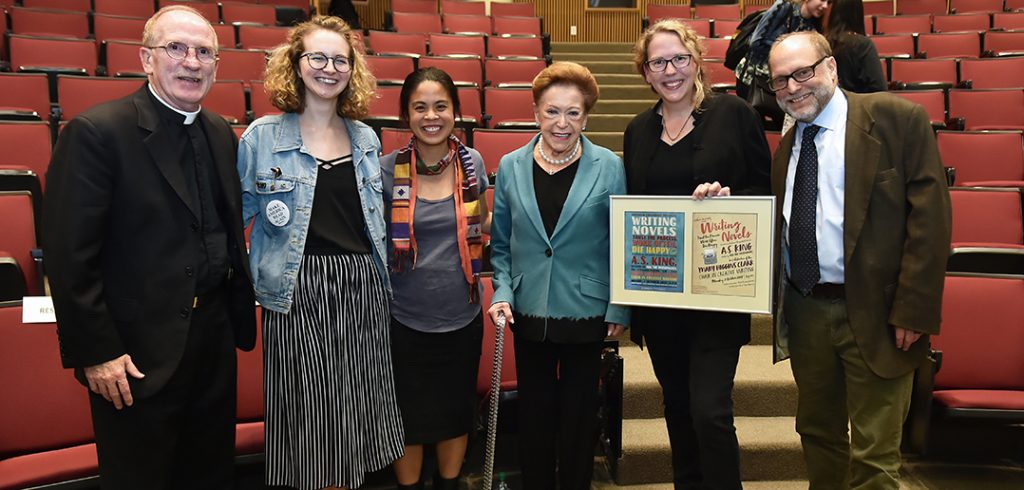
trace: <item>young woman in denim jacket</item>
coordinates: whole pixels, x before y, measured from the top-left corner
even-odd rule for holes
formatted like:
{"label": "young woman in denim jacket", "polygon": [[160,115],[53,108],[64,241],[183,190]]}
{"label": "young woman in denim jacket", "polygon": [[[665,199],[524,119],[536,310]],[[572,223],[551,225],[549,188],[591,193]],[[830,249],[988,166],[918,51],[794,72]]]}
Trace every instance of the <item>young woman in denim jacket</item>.
{"label": "young woman in denim jacket", "polygon": [[360,53],[351,46],[357,41],[348,25],[336,17],[317,17],[292,29],[287,43],[274,51],[268,63],[265,85],[273,104],[285,114],[261,117],[244,132],[239,145],[238,165],[242,183],[244,220],[253,219],[250,254],[257,300],[263,305],[265,364],[266,484],[311,489],[340,487],[353,488],[362,484],[365,473],[382,468],[402,455],[404,436],[394,390],[390,351],[388,299],[391,292],[386,267],[381,174],[378,159],[380,144],[372,129],[355,119],[366,115],[375,83]]}

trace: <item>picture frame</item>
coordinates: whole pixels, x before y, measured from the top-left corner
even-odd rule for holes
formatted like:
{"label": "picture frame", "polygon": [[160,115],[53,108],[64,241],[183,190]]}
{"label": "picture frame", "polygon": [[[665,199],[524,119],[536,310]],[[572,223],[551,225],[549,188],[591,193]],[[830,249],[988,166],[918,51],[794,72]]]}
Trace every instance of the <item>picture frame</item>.
{"label": "picture frame", "polygon": [[776,198],[772,196],[735,196],[710,198],[698,201],[689,196],[611,196],[610,230],[610,300],[612,304],[747,313],[771,314],[773,297]]}

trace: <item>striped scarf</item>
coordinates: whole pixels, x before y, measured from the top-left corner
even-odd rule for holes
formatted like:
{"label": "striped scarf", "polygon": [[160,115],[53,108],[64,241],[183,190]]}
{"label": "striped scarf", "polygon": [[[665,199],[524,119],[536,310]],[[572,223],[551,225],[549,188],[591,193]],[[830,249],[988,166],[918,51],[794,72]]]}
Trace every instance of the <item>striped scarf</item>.
{"label": "striped scarf", "polygon": [[[459,252],[462,267],[470,292],[470,302],[478,301],[478,278],[482,265],[483,244],[481,227],[484,219],[476,171],[468,150],[453,134],[449,139],[449,146],[455,153],[461,171],[455,171],[456,181],[455,204]],[[391,235],[393,246],[392,270],[398,272],[410,261],[414,269],[416,263],[417,251],[413,222],[416,200],[416,138],[412,137],[406,148],[399,151],[395,161],[391,219]]]}

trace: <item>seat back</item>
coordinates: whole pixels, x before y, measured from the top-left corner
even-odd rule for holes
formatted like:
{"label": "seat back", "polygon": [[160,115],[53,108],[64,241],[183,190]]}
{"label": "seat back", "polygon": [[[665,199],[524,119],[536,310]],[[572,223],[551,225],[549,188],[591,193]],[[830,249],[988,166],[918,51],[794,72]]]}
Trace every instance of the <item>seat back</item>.
{"label": "seat back", "polygon": [[92,11],[92,4],[91,0],[22,0],[22,5],[27,8],[47,9],[83,12],[88,12]]}
{"label": "seat back", "polygon": [[475,123],[479,128],[483,123],[482,98],[482,88],[474,87],[457,87],[460,101],[461,116],[461,120]]}
{"label": "seat back", "polygon": [[485,62],[485,75],[491,86],[499,87],[503,86],[509,86],[530,87],[535,76],[546,67],[546,63],[542,60],[537,59],[533,60],[517,60],[513,59],[503,60],[488,58]]}
{"label": "seat back", "polygon": [[736,20],[742,19],[740,4],[736,3],[734,4],[723,4],[695,5],[693,18],[725,19]]}
{"label": "seat back", "polygon": [[[490,390],[496,349],[496,328],[486,311],[490,304],[493,294],[492,276],[484,274],[481,278],[484,291],[481,304],[484,305],[484,333],[483,337],[477,383],[477,394],[484,397]],[[516,390],[517,384],[515,354],[513,334],[507,324],[504,328],[500,384],[502,391]]]}
{"label": "seat back", "polygon": [[875,23],[874,34],[900,34],[929,33],[932,29],[932,16],[929,14],[921,14],[919,15],[875,16]]}
{"label": "seat back", "polygon": [[40,278],[34,260],[31,255],[33,249],[38,248],[37,227],[37,218],[34,208],[32,194],[27,191],[5,191],[0,193],[0,212],[4,217],[4,232],[0,236],[0,250],[8,252],[18,263],[21,269],[25,280],[26,290],[31,295],[41,295],[39,283]]}
{"label": "seat back", "polygon": [[427,53],[426,44],[426,36],[419,33],[402,33],[383,31],[371,31],[368,38],[368,42],[369,50],[374,54],[410,54],[424,57]]}
{"label": "seat back", "polygon": [[969,243],[978,244],[1007,245],[1024,245],[1024,224],[1022,224],[1021,193],[1020,189],[952,188],[950,193],[952,212],[952,243],[957,244]]}
{"label": "seat back", "polygon": [[985,50],[996,56],[1024,55],[1024,31],[988,31],[984,35]]}
{"label": "seat back", "polygon": [[950,0],[950,14],[981,13],[999,12],[1003,10],[1003,0]]}
{"label": "seat back", "polygon": [[407,76],[416,69],[415,64],[415,59],[407,56],[387,55],[366,55],[365,59],[370,70],[377,80],[378,84],[383,85],[401,85]]}
{"label": "seat back", "polygon": [[742,20],[722,19],[715,19],[712,28],[712,33],[715,38],[730,38],[734,36]]}
{"label": "seat back", "polygon": [[51,158],[52,146],[50,126],[44,122],[0,122],[0,147],[5,148],[0,157],[0,164],[27,168],[39,176],[41,184],[45,187],[45,175]]}
{"label": "seat back", "polygon": [[231,124],[247,124],[247,119],[245,97],[245,90],[242,81],[221,80],[213,84],[209,93],[203,100],[202,106],[222,116]]}
{"label": "seat back", "polygon": [[391,0],[391,11],[395,13],[438,13],[438,6],[436,0]]}
{"label": "seat back", "polygon": [[937,372],[934,380],[936,389],[1023,390],[1024,384],[1024,319],[1024,280],[988,277],[958,277],[946,276],[943,296],[940,334],[931,338],[933,348],[943,352],[941,369]]}
{"label": "seat back", "polygon": [[441,13],[446,14],[475,15],[486,15],[486,6],[485,2],[460,0],[441,0]]}
{"label": "seat back", "polygon": [[917,48],[919,57],[936,58],[977,58],[981,56],[981,42],[980,35],[975,32],[959,33],[924,33],[919,35]]}
{"label": "seat back", "polygon": [[83,74],[94,75],[97,64],[97,52],[93,41],[84,39],[54,38],[11,35],[9,40],[10,58],[11,66],[14,71],[31,71],[42,68],[55,68],[71,70],[81,70]]}
{"label": "seat back", "polygon": [[947,14],[947,0],[896,0],[896,15],[932,14]]}
{"label": "seat back", "polygon": [[988,30],[991,25],[991,16],[987,13],[974,13],[970,14],[944,15],[936,15],[933,20],[932,31],[938,33],[947,32],[966,32],[970,31],[977,32]]}
{"label": "seat back", "polygon": [[[34,111],[41,120],[48,121],[50,117],[49,88],[46,74],[30,74],[0,73],[0,107],[13,109]],[[9,148],[5,147],[5,152]]]}
{"label": "seat back", "polygon": [[474,58],[465,58],[435,57],[429,56],[419,59],[419,65],[421,68],[430,67],[435,67],[441,69],[451,76],[452,80],[459,86],[466,86],[483,87],[483,77],[481,60]]}
{"label": "seat back", "polygon": [[172,5],[183,5],[188,6],[200,12],[202,16],[215,25],[221,22],[219,6],[217,2],[209,1],[173,0],[160,0],[159,3],[160,8]]}
{"label": "seat back", "polygon": [[541,19],[537,17],[523,17],[501,16],[492,17],[493,23],[493,34],[501,36],[514,36],[523,35],[542,36]]}
{"label": "seat back", "polygon": [[254,118],[258,118],[266,115],[283,113],[271,103],[269,95],[266,91],[262,81],[253,81],[250,85],[250,103]]}
{"label": "seat back", "polygon": [[533,99],[532,90],[528,89],[486,87],[484,93],[484,107],[486,115],[490,117],[486,127],[499,128],[505,123],[535,122],[535,116],[533,110]]}
{"label": "seat back", "polygon": [[691,19],[687,18],[678,20],[689,26],[700,36],[704,38],[711,37],[711,19]]}
{"label": "seat back", "polygon": [[490,17],[485,15],[476,15],[450,14],[446,13],[442,15],[442,23],[444,32],[449,33],[491,34],[493,27],[492,22]]}
{"label": "seat back", "polygon": [[235,26],[231,24],[212,24],[217,37],[218,46],[222,49],[225,48],[233,48],[236,46],[237,42],[235,31]]}
{"label": "seat back", "polygon": [[101,43],[100,47],[106,70],[107,75],[119,77],[144,77],[145,75],[139,56],[139,51],[142,46],[141,42],[121,41],[110,40]]}
{"label": "seat back", "polygon": [[1021,131],[986,131],[982,132],[966,131],[938,131],[936,137],[943,165],[956,168],[956,182],[959,186],[990,185],[992,181],[1009,181],[1024,182],[1024,139]]}
{"label": "seat back", "polygon": [[462,55],[471,55],[483,59],[486,55],[485,38],[481,35],[457,35],[433,33],[428,35],[431,54],[435,56]]}
{"label": "seat back", "polygon": [[1011,30],[1019,30],[1024,29],[1024,12],[1007,12],[1003,13],[996,13],[992,14],[993,20],[992,26],[996,29]]}
{"label": "seat back", "polygon": [[497,172],[499,167],[501,158],[505,155],[528,144],[536,133],[535,131],[505,130],[496,130],[480,129],[473,132],[473,146],[482,156],[488,174],[493,174]]}
{"label": "seat back", "polygon": [[383,119],[398,120],[400,113],[400,97],[401,87],[393,86],[378,86],[369,108],[369,117],[376,119]]}
{"label": "seat back", "polygon": [[262,80],[266,67],[266,55],[264,51],[260,50],[222,49],[219,53],[220,59],[217,69],[217,78],[228,80],[241,80],[247,83],[253,80]]}
{"label": "seat back", "polygon": [[287,42],[289,28],[285,27],[267,26],[247,24],[239,24],[237,27],[237,47],[243,49],[271,49]]}
{"label": "seat back", "polygon": [[946,95],[944,90],[939,89],[937,90],[904,90],[891,92],[892,94],[923,106],[930,120],[933,125],[941,126],[945,124],[947,118]]}
{"label": "seat back", "polygon": [[992,90],[950,90],[949,95],[949,114],[951,118],[964,118],[965,125],[963,129],[972,130],[1001,129],[1024,129],[1024,90],[1018,89]]}
{"label": "seat back", "polygon": [[93,26],[96,41],[100,43],[107,40],[122,40],[136,42],[141,41],[146,19],[101,14],[95,14],[93,17]]}
{"label": "seat back", "polygon": [[882,0],[880,1],[871,1],[863,2],[863,10],[865,15],[894,15],[894,0]]}
{"label": "seat back", "polygon": [[65,11],[14,7],[8,10],[11,32],[30,35],[67,37],[84,39],[90,35],[88,14],[84,12]]}
{"label": "seat back", "polygon": [[[705,59],[709,59],[724,60],[731,40],[727,38],[708,38],[703,40],[703,43],[707,51],[705,55]],[[716,21],[716,32],[718,27]]]}
{"label": "seat back", "polygon": [[646,9],[646,16],[652,24],[662,19],[669,18],[687,19],[691,18],[691,9],[690,5],[664,4],[660,4],[648,3]]}
{"label": "seat back", "polygon": [[91,442],[93,434],[87,390],[74,379],[71,371],[62,369],[55,325],[43,324],[23,324],[21,304],[0,307],[0,362],[0,382],[18,396],[0,396],[0,459],[18,455],[70,447]]}
{"label": "seat back", "polygon": [[714,91],[722,91],[735,90],[735,75],[733,71],[726,67],[722,61],[705,60],[705,68],[709,76],[709,83]]}
{"label": "seat back", "polygon": [[149,1],[127,0],[93,0],[93,10],[95,13],[142,18],[149,18],[155,13],[154,6],[154,2]]}
{"label": "seat back", "polygon": [[493,37],[488,40],[488,55],[492,57],[519,57],[544,58],[543,44],[540,38],[508,37],[509,38],[497,37]]}
{"label": "seat back", "polygon": [[1003,88],[1024,88],[1024,56],[1018,57],[966,59],[960,61],[960,82],[965,83],[969,82],[971,88],[980,89]]}
{"label": "seat back", "polygon": [[529,3],[508,3],[490,2],[490,16],[524,16],[528,17],[535,16],[533,4]]}
{"label": "seat back", "polygon": [[61,107],[62,120],[68,121],[95,105],[124,97],[136,91],[143,83],[141,79],[128,78],[85,77],[58,75],[57,80],[58,103]]}
{"label": "seat back", "polygon": [[240,22],[248,22],[267,25],[276,25],[277,22],[276,9],[273,5],[258,5],[249,3],[227,2],[221,3],[221,15],[225,24]]}
{"label": "seat back", "polygon": [[957,82],[957,61],[953,59],[892,59],[890,70],[890,79],[894,82],[899,82],[911,84],[945,84],[953,87]]}
{"label": "seat back", "polygon": [[406,12],[394,12],[392,18],[393,24],[396,31],[406,33],[419,33],[423,34],[432,33],[439,33],[443,32],[440,14],[434,13]]}
{"label": "seat back", "polygon": [[914,37],[908,34],[900,35],[875,35],[869,36],[875,46],[880,57],[895,57],[910,58],[915,54]]}

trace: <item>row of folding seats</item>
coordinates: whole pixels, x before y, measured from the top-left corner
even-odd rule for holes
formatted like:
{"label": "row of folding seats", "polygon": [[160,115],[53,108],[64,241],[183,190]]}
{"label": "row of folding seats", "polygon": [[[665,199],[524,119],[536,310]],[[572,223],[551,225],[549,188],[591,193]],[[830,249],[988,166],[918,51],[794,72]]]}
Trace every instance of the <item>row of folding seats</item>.
{"label": "row of folding seats", "polygon": [[875,2],[865,2],[865,13],[880,15],[902,15],[933,14],[937,15],[946,14],[962,14],[966,13],[1010,11],[1024,9],[1024,0],[947,0],[907,0],[895,0],[895,9],[889,8],[892,2],[878,2],[881,5],[874,5],[872,11],[868,13],[868,5],[877,3]]}
{"label": "row of folding seats", "polygon": [[874,35],[870,36],[880,57],[927,58],[970,58],[1024,55],[1024,31],[985,31],[979,32],[901,34]]}
{"label": "row of folding seats", "polygon": [[1020,89],[936,89],[932,90],[909,90],[891,91],[895,95],[901,97],[923,106],[934,127],[964,130],[987,130],[998,129],[1013,130],[1024,129],[1024,90]]}
{"label": "row of folding seats", "polygon": [[504,87],[529,87],[534,77],[547,66],[545,60],[533,59],[503,59],[489,58],[485,59],[441,56],[427,56],[416,58],[403,56],[369,55],[365,58],[379,85],[401,85],[408,74],[419,68],[436,67],[443,70],[450,75],[457,86],[466,86],[481,87],[485,86]]}
{"label": "row of folding seats", "polygon": [[[440,4],[435,0],[391,0],[390,11],[405,13],[432,13],[481,15],[486,14],[486,2],[467,0],[441,0]],[[527,3],[509,3],[489,2],[490,6],[490,14],[497,16],[534,16],[533,4]]]}
{"label": "row of folding seats", "polygon": [[929,14],[886,16],[865,16],[865,32],[876,34],[894,34],[958,32],[995,30],[1017,30],[1024,29],[1024,12],[980,12],[965,14],[949,14],[935,15]]}
{"label": "row of folding seats", "polygon": [[879,60],[891,89],[914,89],[947,88],[953,87],[986,89],[993,88],[1024,88],[1024,56],[998,58],[962,59],[949,58],[945,59],[911,59],[883,58]]}
{"label": "row of folding seats", "polygon": [[[193,7],[213,23],[249,22],[270,25],[277,24],[279,18],[295,18],[296,12],[288,12],[283,15],[278,14],[279,10],[300,12],[302,16],[307,16],[310,11],[308,2],[301,0],[276,0],[272,2],[267,1],[260,3],[252,1],[237,0],[221,2],[210,1],[160,0],[156,2],[141,0],[22,0],[20,6],[1,5],[10,11],[27,10],[30,14],[19,14],[20,17],[29,18],[32,12],[48,11],[54,14],[61,13],[95,14],[136,18],[148,18],[160,7],[179,4]],[[56,15],[51,15],[50,19],[57,19]],[[75,22],[71,20],[64,20],[60,22]]]}
{"label": "row of folding seats", "polygon": [[549,48],[541,38],[529,37],[503,37],[472,35],[457,35],[438,33],[423,34],[419,33],[404,33],[385,31],[369,31],[366,38],[367,52],[374,54],[393,54],[413,56],[440,55],[471,55],[483,58],[489,57],[502,58],[514,57],[525,58],[548,58]]}
{"label": "row of folding seats", "polygon": [[1024,139],[1021,131],[959,131],[939,130],[936,135],[939,152],[944,166],[955,169],[954,182],[956,186],[977,187],[1009,187],[1024,188]]}
{"label": "row of folding seats", "polygon": [[390,18],[390,23],[386,23],[385,27],[389,30],[412,33],[470,33],[503,36],[533,36],[540,37],[544,35],[542,19],[538,17],[499,16],[450,14],[407,13],[394,12]]}

